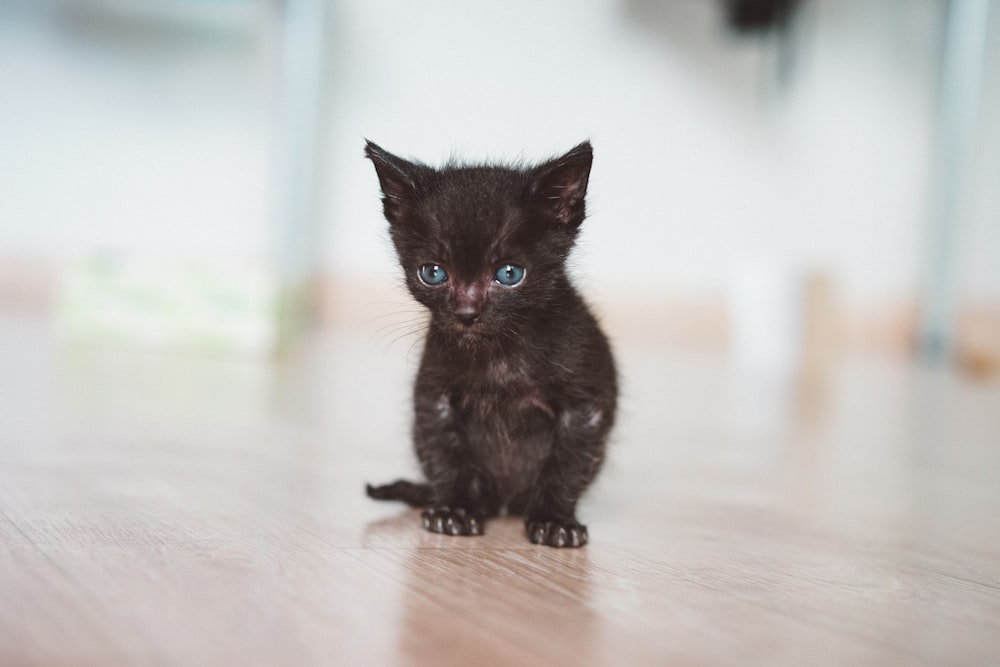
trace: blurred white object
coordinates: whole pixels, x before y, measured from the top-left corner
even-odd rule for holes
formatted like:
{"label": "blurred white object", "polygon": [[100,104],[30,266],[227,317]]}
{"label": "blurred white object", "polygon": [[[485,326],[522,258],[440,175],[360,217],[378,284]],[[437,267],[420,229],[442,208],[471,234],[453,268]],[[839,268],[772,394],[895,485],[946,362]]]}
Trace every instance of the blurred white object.
{"label": "blurred white object", "polygon": [[756,373],[783,375],[797,371],[801,365],[806,327],[806,281],[798,271],[772,264],[755,263],[742,266],[735,272],[730,295],[731,343],[735,360],[740,369]]}
{"label": "blurred white object", "polygon": [[321,222],[320,195],[325,179],[326,114],[329,106],[329,77],[326,68],[328,44],[328,3],[324,0],[286,0],[283,6],[283,48],[281,56],[282,80],[278,134],[279,160],[277,178],[277,204],[273,250],[282,296],[282,314],[288,326],[283,335],[292,334],[305,325],[314,306],[312,290],[319,268],[320,228]]}
{"label": "blurred white object", "polygon": [[979,141],[978,119],[986,58],[989,27],[989,0],[954,0],[947,5],[947,19],[933,164],[936,170],[932,191],[931,208],[925,242],[925,263],[919,338],[924,358],[938,362],[946,360],[954,351],[957,320],[956,284],[960,259],[961,236],[970,223],[971,177]]}
{"label": "blurred white object", "polygon": [[279,336],[278,289],[272,273],[265,268],[249,262],[226,262],[131,254],[127,255],[91,255],[70,264],[60,282],[56,307],[59,335],[64,342],[72,344],[96,344],[163,352],[177,352],[261,358],[270,355],[275,349]]}

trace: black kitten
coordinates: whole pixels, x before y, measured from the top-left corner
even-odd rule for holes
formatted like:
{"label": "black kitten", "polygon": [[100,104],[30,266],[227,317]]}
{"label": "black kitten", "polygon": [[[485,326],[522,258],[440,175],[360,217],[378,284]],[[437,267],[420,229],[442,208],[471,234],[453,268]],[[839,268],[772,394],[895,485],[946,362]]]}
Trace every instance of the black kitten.
{"label": "black kitten", "polygon": [[367,489],[372,498],[401,500],[425,509],[422,524],[430,531],[452,535],[481,535],[484,519],[506,510],[523,516],[530,541],[557,547],[580,547],[588,541],[588,530],[576,520],[575,505],[602,465],[607,437],[615,418],[617,394],[616,370],[607,340],[567,276],[565,264],[585,216],[585,197],[593,155],[590,143],[581,144],[563,156],[531,168],[450,165],[440,170],[404,160],[368,141],[365,154],[374,163],[383,193],[384,213],[412,296],[430,311],[429,329],[415,386],[414,447],[428,483],[397,482]]}

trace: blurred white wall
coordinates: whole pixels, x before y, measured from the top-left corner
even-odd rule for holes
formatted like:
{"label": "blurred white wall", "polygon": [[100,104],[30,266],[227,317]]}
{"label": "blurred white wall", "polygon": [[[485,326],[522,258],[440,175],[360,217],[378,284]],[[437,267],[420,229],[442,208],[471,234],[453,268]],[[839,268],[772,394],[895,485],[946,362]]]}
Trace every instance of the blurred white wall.
{"label": "blurred white wall", "polygon": [[0,251],[40,257],[62,257],[96,249],[142,249],[194,255],[262,253],[270,241],[272,182],[273,18],[255,3],[230,2],[36,1],[0,1]]}
{"label": "blurred white wall", "polygon": [[[705,1],[569,0],[468,3],[450,1],[342,0],[332,5],[329,73],[332,101],[322,257],[333,276],[389,283],[396,273],[380,216],[376,178],[360,152],[366,136],[399,154],[437,163],[451,156],[540,159],[590,137],[596,153],[586,230],[576,266],[583,280],[606,289],[685,290],[713,295],[724,291],[736,267],[751,261],[829,270],[847,300],[871,303],[910,298],[918,285],[931,172],[930,158],[943,14],[941,0],[813,0],[799,17],[794,68],[783,86],[775,77],[773,43],[736,38],[723,28],[720,3]],[[65,12],[66,2],[0,2],[0,252],[47,255],[110,247],[168,248],[180,252],[267,255],[273,238],[275,188],[273,147],[279,11],[272,3],[110,0],[74,3],[108,19],[117,7],[134,18],[102,22],[83,9]],[[963,292],[1000,299],[1000,99],[1000,13],[994,6],[977,178],[970,191],[973,218],[960,239]],[[173,15],[148,18],[149,6]]]}
{"label": "blurred white wall", "polygon": [[967,195],[970,199],[967,227],[962,230],[959,242],[959,283],[961,292],[971,298],[996,304],[1000,299],[1000,1],[991,0],[982,96],[980,101],[978,145],[971,172],[972,180],[967,185]]}
{"label": "blurred white wall", "polygon": [[586,278],[609,286],[667,286],[704,291],[724,290],[734,267],[746,262],[771,262],[794,269],[817,265],[831,271],[848,297],[879,299],[909,295],[917,284],[920,236],[927,206],[928,164],[941,16],[939,1],[880,2],[824,0],[806,6],[793,78],[782,91],[773,84],[771,44],[735,38],[723,29],[720,2],[519,2],[458,4],[440,0],[409,5],[379,0],[341,5],[340,70],[330,195],[333,231],[328,250],[331,264],[357,273],[387,260],[369,230],[378,210],[374,175],[356,165],[363,135],[392,150],[435,162],[449,155],[535,157],[550,155],[590,136],[596,153],[581,274]]}

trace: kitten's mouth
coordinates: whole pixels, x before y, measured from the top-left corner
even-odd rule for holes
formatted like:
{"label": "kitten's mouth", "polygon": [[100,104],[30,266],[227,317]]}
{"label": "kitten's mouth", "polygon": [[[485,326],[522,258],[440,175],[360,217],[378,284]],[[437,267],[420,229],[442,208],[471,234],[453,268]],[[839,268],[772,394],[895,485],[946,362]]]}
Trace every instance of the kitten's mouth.
{"label": "kitten's mouth", "polygon": [[479,317],[471,320],[456,317],[450,321],[450,329],[452,334],[459,339],[468,341],[480,339],[485,335],[486,328]]}
{"label": "kitten's mouth", "polygon": [[466,336],[476,336],[482,333],[483,327],[478,321],[468,323],[461,321],[455,321],[453,328],[459,335]]}

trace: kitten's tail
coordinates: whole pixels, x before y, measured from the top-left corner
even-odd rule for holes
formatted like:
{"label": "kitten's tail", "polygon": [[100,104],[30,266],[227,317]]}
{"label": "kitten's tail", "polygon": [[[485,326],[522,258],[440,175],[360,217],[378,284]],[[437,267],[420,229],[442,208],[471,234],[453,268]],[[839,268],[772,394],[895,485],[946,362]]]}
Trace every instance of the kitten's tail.
{"label": "kitten's tail", "polygon": [[366,485],[366,492],[369,497],[379,500],[392,500],[405,502],[412,507],[422,508],[429,506],[431,499],[431,487],[425,483],[417,483],[405,480],[398,480],[392,483],[378,486]]}

